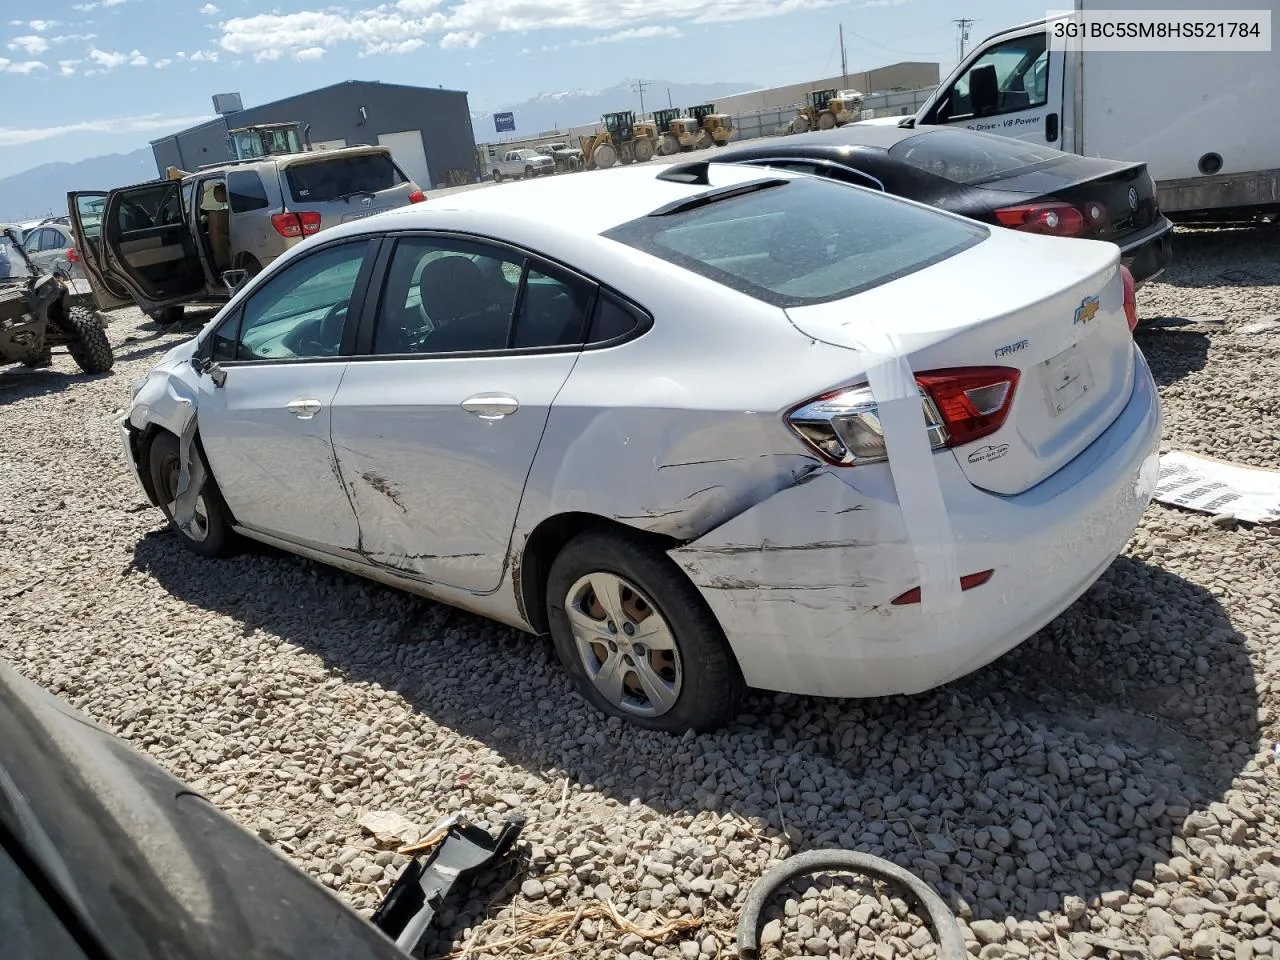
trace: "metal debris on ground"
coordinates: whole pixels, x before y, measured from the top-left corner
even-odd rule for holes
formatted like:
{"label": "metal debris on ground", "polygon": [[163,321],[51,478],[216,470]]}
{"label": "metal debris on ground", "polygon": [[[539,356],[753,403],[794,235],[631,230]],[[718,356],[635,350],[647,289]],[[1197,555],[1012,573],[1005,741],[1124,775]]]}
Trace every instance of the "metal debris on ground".
{"label": "metal debris on ground", "polygon": [[1161,503],[1211,514],[1217,517],[1229,516],[1246,523],[1264,523],[1280,521],[1280,471],[1244,466],[1179,451],[1161,455],[1159,479],[1154,496]]}

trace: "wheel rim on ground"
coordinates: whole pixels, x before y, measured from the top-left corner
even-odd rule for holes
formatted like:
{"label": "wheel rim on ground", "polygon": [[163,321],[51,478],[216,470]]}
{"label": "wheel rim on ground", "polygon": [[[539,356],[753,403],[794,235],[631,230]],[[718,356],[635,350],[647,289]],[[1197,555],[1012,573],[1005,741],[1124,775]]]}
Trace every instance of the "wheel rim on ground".
{"label": "wheel rim on ground", "polygon": [[674,707],[681,692],[683,676],[680,655],[670,626],[646,595],[630,581],[613,573],[595,572],[579,578],[569,590],[565,607],[578,655],[590,682],[609,704],[634,716],[650,718],[662,716]]}
{"label": "wheel rim on ground", "polygon": [[603,169],[611,167],[617,161],[617,152],[612,146],[605,144],[596,148],[594,155],[595,164],[598,168]]}
{"label": "wheel rim on ground", "polygon": [[[209,529],[208,511],[202,492],[196,499],[193,520],[188,530],[178,529],[183,535],[196,542],[202,542],[208,537]],[[166,488],[165,493],[168,512],[171,518],[176,516],[175,495],[180,475],[180,463],[177,457],[167,458],[165,465]]]}
{"label": "wheel rim on ground", "polygon": [[825,130],[833,129],[836,125],[836,119],[831,113],[823,113],[819,118],[818,125],[820,129]]}

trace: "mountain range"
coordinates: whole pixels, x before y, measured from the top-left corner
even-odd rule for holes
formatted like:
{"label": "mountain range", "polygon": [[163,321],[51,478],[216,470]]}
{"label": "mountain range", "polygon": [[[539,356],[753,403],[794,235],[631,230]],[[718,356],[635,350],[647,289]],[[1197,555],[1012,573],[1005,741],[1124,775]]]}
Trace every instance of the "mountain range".
{"label": "mountain range", "polygon": [[[0,179],[0,222],[22,221],[66,212],[66,194],[73,190],[102,190],[152,179],[158,175],[149,145],[132,152],[95,157],[73,162],[54,162]],[[583,89],[543,93],[499,111],[513,113],[516,131],[500,134],[495,131],[492,111],[471,114],[476,141],[482,143],[518,136],[533,136],[543,132],[598,122],[603,113],[625,110],[640,112],[640,94],[633,83],[623,82],[607,89],[591,90]],[[756,84],[737,83],[687,84],[658,80],[645,82],[645,110],[671,105],[683,107],[758,88]]]}

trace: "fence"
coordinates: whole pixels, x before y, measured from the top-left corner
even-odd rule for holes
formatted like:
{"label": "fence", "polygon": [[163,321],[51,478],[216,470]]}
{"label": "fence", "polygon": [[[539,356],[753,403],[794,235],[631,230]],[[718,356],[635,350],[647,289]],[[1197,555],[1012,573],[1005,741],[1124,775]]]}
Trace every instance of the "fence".
{"label": "fence", "polygon": [[[734,141],[742,141],[790,133],[790,127],[800,103],[784,107],[733,116]],[[861,120],[887,116],[903,116],[914,115],[932,93],[934,88],[916,90],[884,92],[863,96]]]}

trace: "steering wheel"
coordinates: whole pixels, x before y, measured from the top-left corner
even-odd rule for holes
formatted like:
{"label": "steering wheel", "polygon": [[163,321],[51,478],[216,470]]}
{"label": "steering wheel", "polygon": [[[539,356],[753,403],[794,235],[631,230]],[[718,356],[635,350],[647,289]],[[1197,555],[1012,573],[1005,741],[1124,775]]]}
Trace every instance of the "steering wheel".
{"label": "steering wheel", "polygon": [[315,356],[336,356],[340,348],[342,333],[350,301],[342,301],[332,305],[316,327],[314,336],[303,342],[308,354]]}

